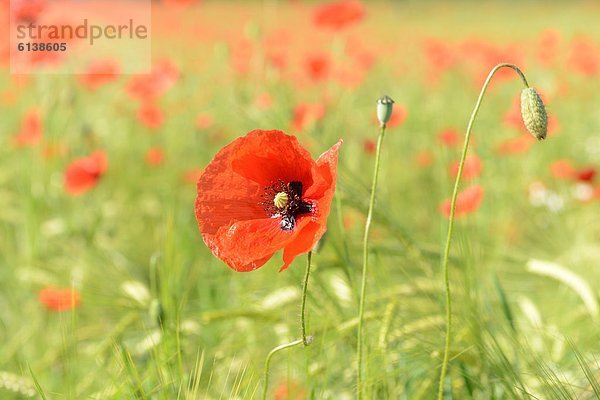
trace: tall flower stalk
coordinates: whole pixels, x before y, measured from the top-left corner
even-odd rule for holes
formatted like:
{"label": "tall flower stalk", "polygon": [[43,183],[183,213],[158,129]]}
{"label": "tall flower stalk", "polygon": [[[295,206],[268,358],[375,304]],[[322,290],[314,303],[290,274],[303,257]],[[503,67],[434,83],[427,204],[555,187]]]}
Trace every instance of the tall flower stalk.
{"label": "tall flower stalk", "polygon": [[363,395],[363,376],[362,372],[363,354],[363,331],[364,315],[368,269],[368,252],[369,248],[368,244],[376,193],[379,171],[380,160],[382,145],[387,123],[392,115],[394,101],[389,96],[384,96],[377,101],[377,114],[380,124],[380,130],[377,142],[374,171],[370,199],[363,240],[363,262],[358,321],[357,344],[357,398],[361,399]]}
{"label": "tall flower stalk", "polygon": [[525,87],[521,95],[521,107],[523,120],[526,127],[538,140],[542,140],[546,137],[547,123],[547,115],[541,99],[535,90],[530,87],[522,71],[514,64],[502,63],[497,65],[492,69],[483,85],[474,109],[471,115],[467,128],[460,161],[452,195],[448,229],[442,264],[443,276],[445,291],[446,315],[446,325],[444,353],[438,388],[438,400],[443,400],[444,394],[444,384],[448,366],[452,324],[452,305],[449,278],[448,263],[454,224],[456,204],[462,174],[469,145],[472,128],[479,111],[484,95],[493,76],[500,69],[505,67],[513,69],[520,77]]}

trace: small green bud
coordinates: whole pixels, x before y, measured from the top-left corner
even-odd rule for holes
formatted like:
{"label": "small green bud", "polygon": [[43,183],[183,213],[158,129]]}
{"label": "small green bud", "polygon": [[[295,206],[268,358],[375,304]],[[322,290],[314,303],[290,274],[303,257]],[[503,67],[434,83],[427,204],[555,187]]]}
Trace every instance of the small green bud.
{"label": "small green bud", "polygon": [[521,94],[521,111],[523,122],[530,133],[539,140],[545,139],[547,134],[548,118],[545,107],[541,98],[534,88],[524,88]]}
{"label": "small green bud", "polygon": [[394,101],[388,96],[386,95],[377,100],[377,116],[380,123],[382,127],[385,126],[390,119],[392,115]]}

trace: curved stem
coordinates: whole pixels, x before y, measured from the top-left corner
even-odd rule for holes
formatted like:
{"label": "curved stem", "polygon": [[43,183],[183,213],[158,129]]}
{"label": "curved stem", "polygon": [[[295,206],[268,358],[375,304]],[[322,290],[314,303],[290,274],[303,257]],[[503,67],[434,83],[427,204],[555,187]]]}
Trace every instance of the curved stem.
{"label": "curved stem", "polygon": [[363,342],[363,326],[366,290],[366,286],[368,267],[368,242],[370,229],[374,207],[376,190],[379,172],[379,168],[381,151],[383,138],[385,133],[386,126],[384,123],[381,127],[377,143],[374,173],[372,184],[371,193],[363,240],[363,262],[361,288],[360,295],[358,324],[357,343],[357,398],[362,399],[362,364]]}
{"label": "curved stem", "polygon": [[308,339],[306,333],[305,312],[306,304],[307,290],[311,268],[312,251],[309,251],[307,258],[307,266],[304,281],[302,294],[301,309],[301,319],[302,337],[302,341],[304,346],[308,346],[312,340],[311,336]]}
{"label": "curved stem", "polygon": [[452,307],[449,280],[448,262],[454,223],[456,203],[463,169],[465,162],[469,144],[472,128],[479,111],[483,97],[491,80],[494,75],[500,68],[507,67],[512,69],[517,72],[526,87],[530,87],[522,71],[515,65],[506,63],[502,63],[495,66],[490,72],[482,88],[468,124],[461,156],[459,166],[454,185],[451,201],[451,205],[448,229],[442,265],[444,278],[446,309],[446,327],[444,353],[438,388],[438,400],[442,400],[444,393],[444,385],[449,359],[449,350],[451,339],[452,315]]}
{"label": "curved stem", "polygon": [[302,344],[306,346],[310,345],[313,339],[313,336],[307,336],[306,324],[305,319],[306,302],[308,285],[311,269],[312,251],[309,251],[307,258],[307,267],[303,285],[301,305],[301,323],[302,339],[278,346],[271,350],[267,356],[265,364],[263,394],[262,399],[265,400],[267,396],[270,364],[270,360],[274,354],[282,350]]}
{"label": "curved stem", "polygon": [[302,339],[301,339],[285,344],[280,345],[271,350],[267,356],[265,364],[264,377],[264,385],[262,399],[266,400],[268,391],[268,381],[269,377],[270,361],[273,355],[278,352],[282,350],[296,346],[304,343]]}

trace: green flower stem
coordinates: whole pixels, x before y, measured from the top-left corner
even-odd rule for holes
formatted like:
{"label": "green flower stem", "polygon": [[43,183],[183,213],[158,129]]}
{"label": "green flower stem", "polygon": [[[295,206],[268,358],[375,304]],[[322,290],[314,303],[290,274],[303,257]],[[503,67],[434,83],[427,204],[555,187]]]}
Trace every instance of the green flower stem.
{"label": "green flower stem", "polygon": [[264,377],[264,385],[262,399],[266,400],[268,391],[268,384],[270,364],[271,359],[274,354],[282,350],[284,350],[304,343],[303,338],[295,341],[285,344],[280,345],[271,350],[267,356],[265,364]]}
{"label": "green flower stem", "polygon": [[438,388],[438,400],[443,400],[444,392],[444,383],[448,366],[449,358],[449,350],[451,339],[452,315],[452,307],[449,280],[448,262],[453,231],[456,204],[461,177],[468,149],[472,128],[479,111],[483,97],[493,76],[500,68],[507,67],[512,69],[517,72],[526,87],[529,87],[527,80],[521,70],[516,66],[512,64],[503,63],[495,66],[490,72],[482,88],[468,124],[458,170],[451,199],[451,208],[447,235],[442,265],[444,280],[446,308],[446,327],[444,353]]}
{"label": "green flower stem", "polygon": [[305,312],[306,312],[306,302],[308,285],[311,269],[312,251],[309,251],[307,258],[307,265],[302,292],[301,309],[301,322],[302,338],[289,343],[280,345],[271,350],[267,356],[265,364],[264,377],[264,386],[262,399],[265,400],[267,396],[270,364],[271,359],[274,354],[282,350],[296,346],[300,344],[307,346],[312,343],[313,337],[311,336],[307,336]]}
{"label": "green flower stem", "polygon": [[363,382],[362,367],[363,341],[363,326],[365,303],[368,266],[368,242],[370,229],[374,207],[376,190],[378,179],[381,151],[383,139],[385,132],[386,126],[384,123],[381,127],[377,143],[375,163],[369,207],[366,221],[363,242],[363,262],[361,287],[359,309],[357,341],[357,399],[362,399],[362,386]]}
{"label": "green flower stem", "polygon": [[312,338],[307,338],[306,331],[305,312],[306,304],[307,290],[311,269],[311,265],[312,251],[309,251],[307,258],[307,266],[304,281],[302,294],[301,311],[301,317],[302,339],[304,346],[308,346],[312,340]]}

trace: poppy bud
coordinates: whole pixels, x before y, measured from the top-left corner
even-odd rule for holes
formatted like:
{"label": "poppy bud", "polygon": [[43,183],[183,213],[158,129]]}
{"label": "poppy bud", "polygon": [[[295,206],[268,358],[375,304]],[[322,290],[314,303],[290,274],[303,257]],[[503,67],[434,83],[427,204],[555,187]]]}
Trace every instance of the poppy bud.
{"label": "poppy bud", "polygon": [[390,119],[393,111],[393,107],[394,101],[388,96],[386,95],[377,100],[377,116],[380,123],[382,127],[385,126]]}
{"label": "poppy bud", "polygon": [[521,94],[521,112],[523,121],[526,127],[529,131],[536,139],[541,140],[545,139],[547,133],[548,119],[545,107],[541,98],[534,88],[524,88]]}

